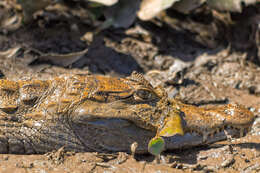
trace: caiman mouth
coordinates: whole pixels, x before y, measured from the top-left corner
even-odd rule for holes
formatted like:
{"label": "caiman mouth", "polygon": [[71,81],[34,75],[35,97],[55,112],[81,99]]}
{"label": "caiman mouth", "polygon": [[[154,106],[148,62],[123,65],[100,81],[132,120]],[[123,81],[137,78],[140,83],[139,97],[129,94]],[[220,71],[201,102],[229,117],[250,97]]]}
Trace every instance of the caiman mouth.
{"label": "caiman mouth", "polygon": [[185,130],[185,134],[182,136],[175,136],[167,138],[165,138],[166,146],[167,149],[171,149],[188,148],[201,145],[210,144],[219,141],[226,140],[227,138],[234,137],[242,137],[246,135],[251,130],[251,126],[249,127],[243,127],[245,126],[240,127],[228,125],[225,125],[225,126],[213,129],[206,131],[193,130],[187,129]]}
{"label": "caiman mouth", "polygon": [[225,126],[213,129],[202,131],[201,131],[197,129],[189,129],[185,130],[186,134],[188,134],[194,136],[198,136],[202,137],[203,141],[208,141],[206,140],[216,137],[214,136],[219,136],[221,134],[225,134],[225,132],[229,132],[232,131],[232,137],[242,137],[250,131],[251,127],[252,126],[243,127],[243,126],[241,127],[229,125],[223,125]]}

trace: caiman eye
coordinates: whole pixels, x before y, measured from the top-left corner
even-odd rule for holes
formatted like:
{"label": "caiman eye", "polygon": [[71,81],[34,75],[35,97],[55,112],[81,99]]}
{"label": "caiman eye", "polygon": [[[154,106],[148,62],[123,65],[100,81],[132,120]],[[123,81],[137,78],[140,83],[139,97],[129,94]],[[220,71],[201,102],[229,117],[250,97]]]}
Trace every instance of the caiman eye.
{"label": "caiman eye", "polygon": [[151,91],[150,90],[142,89],[138,89],[135,94],[135,99],[138,100],[144,100],[142,101],[146,100],[150,100],[156,98],[155,94]]}

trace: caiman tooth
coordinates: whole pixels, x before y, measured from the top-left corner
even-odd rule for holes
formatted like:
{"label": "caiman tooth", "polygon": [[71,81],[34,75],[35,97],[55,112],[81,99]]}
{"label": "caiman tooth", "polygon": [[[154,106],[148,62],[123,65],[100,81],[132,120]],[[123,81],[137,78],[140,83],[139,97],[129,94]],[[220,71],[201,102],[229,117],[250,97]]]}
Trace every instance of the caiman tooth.
{"label": "caiman tooth", "polygon": [[241,128],[240,131],[240,138],[243,137],[244,133],[244,128]]}
{"label": "caiman tooth", "polygon": [[252,129],[252,126],[249,126],[247,129],[248,134]]}
{"label": "caiman tooth", "polygon": [[199,136],[200,134],[198,132],[194,131],[192,133],[193,136]]}
{"label": "caiman tooth", "polygon": [[214,137],[214,133],[213,131],[210,135],[211,139],[212,138]]}
{"label": "caiman tooth", "polygon": [[206,142],[208,137],[208,133],[205,133],[204,131],[203,136],[203,142]]}

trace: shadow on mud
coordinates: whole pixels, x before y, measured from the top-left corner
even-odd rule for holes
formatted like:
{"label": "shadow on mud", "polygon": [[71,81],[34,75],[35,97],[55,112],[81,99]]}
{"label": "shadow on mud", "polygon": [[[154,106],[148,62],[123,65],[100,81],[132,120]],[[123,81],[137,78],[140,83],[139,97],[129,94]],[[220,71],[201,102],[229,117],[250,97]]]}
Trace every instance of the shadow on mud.
{"label": "shadow on mud", "polygon": [[235,144],[235,146],[237,146],[241,148],[254,149],[259,150],[260,152],[260,143],[248,142],[244,143]]}
{"label": "shadow on mud", "polygon": [[[220,149],[228,145],[229,144],[210,144],[212,145],[208,145],[195,147],[188,149],[182,149],[167,151],[163,153],[164,157],[165,157],[169,158],[167,162],[169,164],[177,162],[178,163],[189,164],[193,165],[198,163],[198,156],[201,151],[203,151],[211,149]],[[255,149],[259,151],[260,151],[260,143],[248,142],[244,142],[246,143],[232,144],[230,145],[233,147],[237,147],[247,149]],[[135,158],[138,162],[139,161],[153,162],[155,158],[154,156],[147,154],[146,155],[142,154],[143,155],[136,155]]]}
{"label": "shadow on mud", "polygon": [[111,73],[115,73],[121,75],[130,75],[133,71],[144,72],[138,63],[132,56],[117,52],[113,49],[106,46],[104,42],[104,37],[100,35],[97,35],[94,39],[92,43],[88,48],[88,51],[85,56],[75,63],[74,63],[72,67],[82,68],[86,66],[87,66],[90,71],[94,73],[100,73],[104,74]]}
{"label": "shadow on mud", "polygon": [[[168,151],[163,152],[162,156],[161,157],[160,162],[167,162],[167,164],[175,163],[175,162],[179,163],[192,164],[197,164],[197,156],[200,150],[207,148],[206,146],[202,146],[198,147],[194,147],[193,149],[179,149]],[[137,161],[154,162],[155,162],[155,157],[150,154],[138,154],[134,156]]]}

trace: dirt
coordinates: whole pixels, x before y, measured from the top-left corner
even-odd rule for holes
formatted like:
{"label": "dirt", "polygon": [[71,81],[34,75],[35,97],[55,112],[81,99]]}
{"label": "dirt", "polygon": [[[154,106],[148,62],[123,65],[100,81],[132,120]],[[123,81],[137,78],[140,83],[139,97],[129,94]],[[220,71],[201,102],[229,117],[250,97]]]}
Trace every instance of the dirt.
{"label": "dirt", "polygon": [[[239,51],[234,48],[235,42],[230,46],[222,42],[209,40],[202,41],[202,36],[189,30],[194,23],[189,23],[181,16],[183,23],[169,23],[169,18],[145,22],[137,21],[128,30],[116,29],[108,29],[94,35],[93,39],[84,40],[83,36],[87,33],[93,36],[93,27],[82,20],[84,13],[79,17],[73,15],[74,11],[66,15],[55,11],[43,12],[31,23],[21,27],[15,31],[0,33],[0,63],[1,77],[15,80],[19,79],[34,78],[47,79],[52,76],[67,73],[80,73],[101,74],[117,76],[127,76],[134,70],[144,73],[153,85],[162,85],[167,91],[170,97],[177,97],[188,103],[200,106],[224,104],[230,102],[235,102],[244,105],[254,112],[258,118],[249,134],[242,138],[220,142],[210,145],[164,152],[161,157],[160,163],[156,162],[154,157],[150,155],[132,155],[128,153],[79,153],[67,152],[62,149],[41,155],[16,155],[0,154],[0,173],[10,172],[25,173],[29,172],[44,173],[73,172],[77,173],[90,172],[176,172],[260,172],[260,68],[257,62],[259,58],[252,48],[250,53],[250,46]],[[46,53],[64,54],[82,51],[88,47],[88,52],[74,62],[65,67],[55,61],[41,59],[39,52]],[[243,35],[241,40],[236,40],[240,46],[243,39],[244,45],[249,44]],[[213,26],[203,23],[198,26]],[[65,56],[61,56],[62,61],[67,61]],[[252,45],[257,47],[259,50],[260,45]],[[247,34],[251,34],[249,30]]]}

